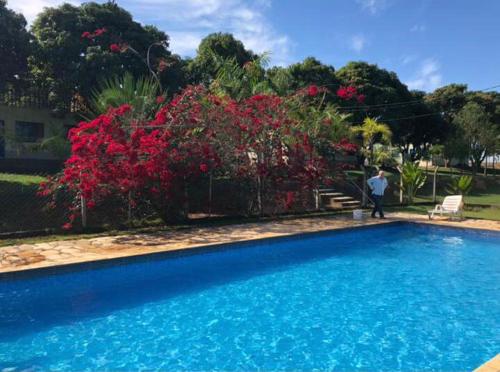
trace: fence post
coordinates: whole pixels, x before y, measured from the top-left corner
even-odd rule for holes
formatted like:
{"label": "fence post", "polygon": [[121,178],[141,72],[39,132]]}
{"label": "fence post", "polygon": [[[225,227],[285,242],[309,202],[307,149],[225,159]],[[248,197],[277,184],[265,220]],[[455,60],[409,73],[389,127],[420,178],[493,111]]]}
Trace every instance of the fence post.
{"label": "fence post", "polygon": [[87,227],[87,207],[85,198],[82,194],[81,199],[81,212],[82,226],[85,230]]}
{"label": "fence post", "polygon": [[315,206],[316,211],[319,211],[320,207],[319,193],[319,189],[317,188],[314,189]]}
{"label": "fence post", "polygon": [[128,209],[127,214],[128,222],[129,226],[132,222],[132,191],[129,191],[128,194]]}
{"label": "fence post", "polygon": [[213,191],[212,186],[213,179],[212,172],[210,172],[209,179],[209,198],[208,213],[209,217],[211,217],[212,207],[212,195]]}
{"label": "fence post", "polygon": [[433,182],[433,203],[436,203],[436,182],[437,176],[438,166],[436,166],[434,171]]}
{"label": "fence post", "polygon": [[400,205],[403,205],[404,200],[403,183],[402,169],[398,164],[397,169],[400,173],[399,186],[399,199]]}

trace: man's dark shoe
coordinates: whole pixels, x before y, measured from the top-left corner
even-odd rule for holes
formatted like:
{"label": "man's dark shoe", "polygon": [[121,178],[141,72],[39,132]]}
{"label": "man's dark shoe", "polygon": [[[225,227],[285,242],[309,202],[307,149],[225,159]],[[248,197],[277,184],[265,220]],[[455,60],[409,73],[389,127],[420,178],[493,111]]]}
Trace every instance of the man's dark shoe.
{"label": "man's dark shoe", "polygon": [[385,216],[380,216],[381,219],[385,219]]}
{"label": "man's dark shoe", "polygon": [[372,214],[371,217],[372,218],[376,218],[376,216]]}

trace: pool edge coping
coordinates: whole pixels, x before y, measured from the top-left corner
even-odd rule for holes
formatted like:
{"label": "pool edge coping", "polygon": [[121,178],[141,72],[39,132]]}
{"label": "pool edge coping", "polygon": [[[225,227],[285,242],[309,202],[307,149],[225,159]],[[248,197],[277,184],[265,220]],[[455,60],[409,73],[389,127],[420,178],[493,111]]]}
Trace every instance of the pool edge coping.
{"label": "pool edge coping", "polygon": [[123,255],[118,255],[111,257],[101,257],[82,261],[54,263],[50,265],[24,268],[22,266],[13,268],[7,271],[0,271],[0,280],[12,279],[49,274],[52,272],[58,273],[69,272],[79,269],[104,267],[109,266],[124,264],[131,260],[146,260],[150,258],[159,257],[169,258],[194,255],[201,253],[206,253],[214,251],[228,249],[232,246],[236,247],[253,243],[293,238],[304,236],[327,234],[362,229],[373,228],[403,224],[410,224],[413,222],[402,220],[389,220],[391,221],[377,222],[368,224],[333,228],[310,231],[291,232],[273,236],[253,238],[245,238],[233,241],[195,244],[188,246],[183,246],[168,250],[160,250],[156,251],[132,253],[128,252]]}
{"label": "pool edge coping", "polygon": [[68,272],[80,269],[89,269],[116,265],[120,265],[128,263],[132,260],[147,260],[156,257],[162,257],[164,258],[186,256],[219,250],[228,249],[232,246],[246,245],[247,244],[313,235],[327,234],[346,231],[397,225],[417,225],[424,226],[428,225],[439,228],[452,229],[464,231],[476,231],[496,233],[500,234],[500,231],[476,226],[459,226],[439,223],[439,221],[427,220],[418,221],[402,218],[398,218],[393,220],[375,221],[365,224],[348,226],[334,227],[309,231],[300,231],[285,233],[279,233],[273,236],[250,238],[244,238],[232,241],[194,244],[177,247],[173,249],[166,249],[144,252],[126,252],[122,255],[106,256],[70,262],[50,262],[50,264],[34,267],[24,267],[20,266],[11,268],[6,271],[0,271],[0,280],[14,279],[53,273],[59,273]]}

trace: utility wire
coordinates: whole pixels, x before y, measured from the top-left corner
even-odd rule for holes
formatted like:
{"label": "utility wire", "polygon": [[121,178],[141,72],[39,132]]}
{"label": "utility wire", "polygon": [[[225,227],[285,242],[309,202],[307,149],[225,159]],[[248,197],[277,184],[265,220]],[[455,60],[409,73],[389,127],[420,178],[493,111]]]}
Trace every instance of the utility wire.
{"label": "utility wire", "polygon": [[[360,107],[360,105],[344,106],[340,107],[340,109],[353,109],[361,111],[366,109],[378,107],[386,107],[402,105],[411,104],[422,103],[426,103],[425,99],[419,99],[417,100],[401,101],[397,102],[385,103],[369,105],[364,105]],[[491,90],[500,87],[500,83],[492,86],[474,91],[475,92],[481,92]],[[344,86],[337,84],[326,84],[321,87],[334,86]]]}

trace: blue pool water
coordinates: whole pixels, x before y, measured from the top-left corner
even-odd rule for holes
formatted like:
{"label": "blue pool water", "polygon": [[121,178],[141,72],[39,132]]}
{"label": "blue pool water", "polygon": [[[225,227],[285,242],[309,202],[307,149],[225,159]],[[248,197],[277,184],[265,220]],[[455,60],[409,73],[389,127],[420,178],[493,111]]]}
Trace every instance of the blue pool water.
{"label": "blue pool water", "polygon": [[500,234],[401,224],[242,244],[235,247],[186,256],[170,257],[162,256],[105,267],[83,268],[74,271],[27,278],[0,279],[0,371],[34,370],[81,371],[183,370],[188,371],[312,370],[449,371],[471,370],[500,352]]}

